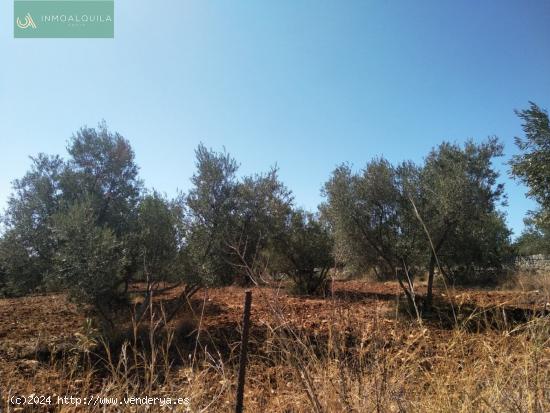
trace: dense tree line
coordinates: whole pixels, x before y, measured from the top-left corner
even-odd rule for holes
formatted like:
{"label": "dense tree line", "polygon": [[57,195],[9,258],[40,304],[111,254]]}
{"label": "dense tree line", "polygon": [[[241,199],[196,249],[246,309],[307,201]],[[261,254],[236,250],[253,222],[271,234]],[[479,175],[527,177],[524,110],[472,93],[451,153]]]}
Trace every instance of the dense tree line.
{"label": "dense tree line", "polygon": [[72,137],[67,148],[69,159],[41,154],[32,159],[31,170],[22,178],[15,181],[4,219],[5,230],[0,241],[0,287],[3,294],[18,295],[38,290],[66,290],[72,299],[108,323],[118,310],[128,309],[131,296],[137,293],[131,287],[136,281],[145,286],[138,292],[145,297],[136,311],[138,319],[142,316],[152,295],[160,290],[183,284],[186,297],[205,285],[261,282],[256,278],[266,271],[286,274],[296,281],[301,293],[315,293],[331,264],[331,239],[329,231],[315,215],[294,208],[291,192],[279,181],[277,168],[262,174],[238,178],[238,164],[229,154],[216,152],[201,145],[196,149],[196,172],[191,179],[192,186],[188,193],[169,199],[155,191],[147,191],[139,179],[133,152],[128,141],[102,124],[97,128],[82,128]]}
{"label": "dense tree line", "polygon": [[[338,165],[322,189],[326,200],[315,214],[295,207],[291,191],[279,180],[277,168],[251,176],[238,176],[239,163],[226,152],[216,152],[201,144],[196,150],[196,169],[188,192],[171,199],[143,186],[130,142],[117,133],[110,132],[104,123],[95,128],[82,127],[70,140],[67,147],[68,159],[40,154],[32,159],[31,169],[15,182],[3,219],[4,230],[0,242],[0,291],[5,295],[24,294],[39,290],[64,290],[78,304],[109,324],[115,312],[127,310],[135,293],[144,296],[134,313],[140,319],[154,293],[183,285],[182,301],[204,286],[235,283],[258,284],[274,276],[288,278],[298,293],[313,294],[323,290],[329,271],[336,266],[350,272],[372,270],[381,278],[396,277],[412,305],[416,304],[413,287],[416,273],[428,273],[427,308],[431,305],[433,280],[437,272],[450,282],[486,282],[488,274],[498,276],[506,257],[511,254],[510,232],[498,207],[505,202],[504,192],[492,163],[504,149],[495,137],[481,143],[467,142],[463,146],[444,142],[432,150],[420,165],[409,161],[396,165],[377,157],[356,173],[349,164]],[[527,233],[519,241],[536,238],[537,246],[548,241],[548,187],[549,143],[548,114],[534,105],[521,113],[527,138],[516,140],[523,153],[512,159],[512,173],[529,185],[531,195],[540,202],[540,210],[532,213]]]}

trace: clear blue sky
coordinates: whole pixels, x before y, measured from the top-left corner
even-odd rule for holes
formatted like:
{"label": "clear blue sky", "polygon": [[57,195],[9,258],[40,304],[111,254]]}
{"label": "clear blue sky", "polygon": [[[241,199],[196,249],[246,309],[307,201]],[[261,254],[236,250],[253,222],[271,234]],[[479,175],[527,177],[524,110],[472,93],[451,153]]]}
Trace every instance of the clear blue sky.
{"label": "clear blue sky", "polygon": [[[321,200],[320,189],[334,167],[345,160],[360,168],[372,156],[383,155],[393,161],[408,159],[420,161],[430,148],[444,139],[461,142],[470,137],[478,141],[495,134],[503,140],[507,157],[514,153],[513,137],[521,134],[520,123],[512,111],[532,100],[547,108],[550,104],[550,4],[549,0],[415,1],[308,1],[300,0],[270,1],[188,0],[143,1],[115,0],[115,39],[13,39],[12,0],[3,0],[0,5],[0,207],[4,208],[12,180],[22,175],[31,163],[26,156],[40,152],[63,153],[68,137],[82,125],[94,126],[102,119],[132,142],[146,185],[170,194],[187,189],[194,167],[193,150],[200,141],[219,150],[223,145],[241,162],[243,174],[263,170],[277,162],[283,179],[294,192],[298,204],[313,210]],[[523,215],[535,205],[524,197],[525,189],[508,179],[505,159],[497,161],[509,195],[508,222],[517,233],[521,231]]]}

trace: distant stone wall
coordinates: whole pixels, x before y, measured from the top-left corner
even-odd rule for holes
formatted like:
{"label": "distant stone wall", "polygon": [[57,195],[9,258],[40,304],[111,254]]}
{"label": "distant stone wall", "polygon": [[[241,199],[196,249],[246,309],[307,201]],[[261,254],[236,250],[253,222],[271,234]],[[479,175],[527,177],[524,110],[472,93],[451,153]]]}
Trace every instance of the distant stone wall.
{"label": "distant stone wall", "polygon": [[517,256],[515,260],[515,264],[520,270],[541,271],[546,271],[550,272],[550,256],[548,255],[539,254],[537,255],[518,257]]}

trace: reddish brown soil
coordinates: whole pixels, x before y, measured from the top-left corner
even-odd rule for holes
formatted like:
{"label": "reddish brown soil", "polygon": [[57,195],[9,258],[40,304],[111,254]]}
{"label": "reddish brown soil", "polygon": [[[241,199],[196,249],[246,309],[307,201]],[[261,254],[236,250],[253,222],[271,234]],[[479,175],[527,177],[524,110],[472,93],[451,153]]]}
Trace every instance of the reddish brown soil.
{"label": "reddish brown soil", "polygon": [[[45,295],[13,299],[0,299],[0,389],[4,398],[7,392],[34,392],[38,394],[55,394],[67,388],[67,383],[62,383],[62,375],[59,369],[54,369],[50,359],[54,355],[75,345],[84,329],[85,321],[73,305],[69,304],[63,295]],[[282,288],[255,288],[253,292],[252,321],[252,356],[256,345],[268,336],[270,330],[286,323],[307,334],[314,340],[329,333],[329,327],[342,331],[352,328],[367,334],[372,323],[388,327],[388,331],[397,323],[408,322],[397,316],[396,304],[402,295],[397,283],[376,283],[360,281],[340,281],[335,283],[333,293],[326,298],[289,296]],[[194,319],[192,328],[183,332],[193,344],[195,340],[190,334],[197,326],[200,331],[199,341],[204,345],[214,345],[220,353],[232,358],[239,338],[244,294],[244,289],[239,287],[204,289],[196,294],[193,300]],[[437,291],[436,302],[448,305],[450,296],[456,308],[468,307],[478,312],[494,310],[523,311],[543,310],[548,298],[539,292],[495,291],[464,290]],[[440,313],[429,327],[435,336],[443,337],[448,333],[447,329],[437,324]],[[169,305],[179,295],[179,291],[173,290],[156,299]],[[182,312],[171,324],[175,325],[184,324],[191,316]],[[419,287],[418,295],[424,293],[423,287]],[[346,325],[338,325],[339,320],[345,320]]]}

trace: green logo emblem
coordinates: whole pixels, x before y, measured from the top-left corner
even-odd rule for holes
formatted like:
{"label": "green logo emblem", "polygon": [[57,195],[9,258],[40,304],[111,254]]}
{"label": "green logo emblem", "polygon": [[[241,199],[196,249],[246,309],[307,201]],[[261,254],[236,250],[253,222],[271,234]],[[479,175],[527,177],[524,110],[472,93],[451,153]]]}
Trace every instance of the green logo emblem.
{"label": "green logo emblem", "polygon": [[14,0],[14,38],[114,38],[114,0]]}

